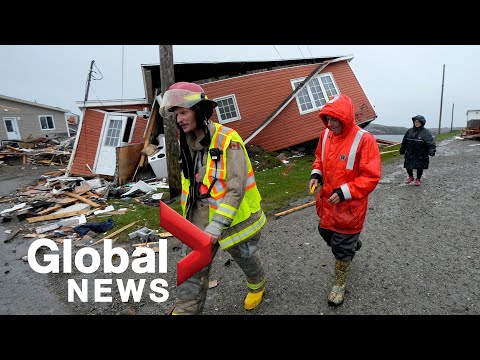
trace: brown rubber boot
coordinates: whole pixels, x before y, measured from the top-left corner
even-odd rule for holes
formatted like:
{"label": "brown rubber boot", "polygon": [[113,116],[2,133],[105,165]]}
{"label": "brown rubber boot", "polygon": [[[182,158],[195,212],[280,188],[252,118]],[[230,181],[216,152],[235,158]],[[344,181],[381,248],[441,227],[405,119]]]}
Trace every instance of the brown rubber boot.
{"label": "brown rubber boot", "polygon": [[336,260],[335,263],[335,282],[330,293],[328,297],[328,304],[331,306],[336,306],[341,305],[344,301],[344,296],[346,288],[346,280],[348,273],[351,260],[346,261]]}

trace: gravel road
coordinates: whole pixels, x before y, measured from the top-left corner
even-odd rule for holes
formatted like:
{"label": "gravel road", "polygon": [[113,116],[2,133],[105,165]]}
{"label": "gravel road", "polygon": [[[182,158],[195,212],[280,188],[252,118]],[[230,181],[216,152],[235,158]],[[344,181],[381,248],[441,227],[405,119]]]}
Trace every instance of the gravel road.
{"label": "gravel road", "polygon": [[[451,138],[437,144],[437,155],[431,159],[430,168],[424,172],[422,186],[405,185],[406,172],[403,167],[403,156],[383,165],[381,181],[371,196],[365,226],[361,236],[363,246],[352,262],[345,303],[337,308],[328,307],[326,299],[333,279],[333,256],[317,231],[318,219],[313,206],[292,213],[278,219],[271,215],[263,231],[261,253],[268,279],[264,300],[258,308],[248,312],[243,309],[245,290],[243,274],[227,253],[220,251],[214,260],[210,280],[217,280],[218,285],[209,290],[204,314],[253,315],[265,314],[326,315],[342,314],[415,315],[480,314],[480,252],[479,248],[480,150],[480,142]],[[82,274],[74,270],[72,274],[38,274],[32,271],[28,263],[15,259],[14,248],[24,241],[17,238],[10,243],[4,243],[5,229],[22,225],[14,221],[0,225],[0,314],[162,314],[172,306],[176,291],[175,287],[176,263],[181,257],[178,240],[170,239],[168,245],[168,269],[166,274],[134,274],[130,268],[122,274],[105,274],[100,270],[92,274]],[[121,302],[116,278],[146,279],[144,292],[139,301]],[[70,304],[67,300],[67,281],[70,277],[80,283],[80,279],[88,279],[89,293],[88,302],[82,303],[78,298]],[[94,302],[93,283],[94,278],[113,279],[112,302]],[[168,282],[169,299],[158,304],[149,298],[151,279],[160,278]],[[292,207],[314,200],[310,195],[291,203]],[[0,210],[9,207],[0,203]],[[123,244],[128,252],[132,246]]]}

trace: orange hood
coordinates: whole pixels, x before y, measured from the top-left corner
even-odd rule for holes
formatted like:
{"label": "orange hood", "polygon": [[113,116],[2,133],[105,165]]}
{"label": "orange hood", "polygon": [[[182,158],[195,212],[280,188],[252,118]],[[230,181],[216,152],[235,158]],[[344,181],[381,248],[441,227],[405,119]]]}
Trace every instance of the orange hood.
{"label": "orange hood", "polygon": [[342,124],[342,134],[348,133],[355,125],[354,110],[353,104],[350,98],[344,94],[336,95],[328,101],[320,111],[319,116],[327,128],[331,130],[328,126],[328,123],[325,117],[327,115],[335,118],[339,120]]}

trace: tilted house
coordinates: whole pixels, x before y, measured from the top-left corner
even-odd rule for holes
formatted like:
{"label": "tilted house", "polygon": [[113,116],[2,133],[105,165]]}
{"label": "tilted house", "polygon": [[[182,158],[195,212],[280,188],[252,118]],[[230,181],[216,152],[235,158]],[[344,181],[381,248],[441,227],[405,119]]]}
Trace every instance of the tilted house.
{"label": "tilted house", "polygon": [[67,170],[67,174],[71,175],[82,176],[100,175],[114,177],[118,163],[117,150],[121,149],[133,154],[124,156],[137,163],[144,141],[144,134],[148,118],[150,105],[143,99],[125,99],[123,100],[88,101],[78,101],[77,104],[82,111],[82,117],[78,128],[76,140]]}
{"label": "tilted house", "polygon": [[[175,64],[175,81],[195,82],[202,86],[209,98],[215,100],[219,105],[212,120],[236,129],[246,143],[257,145],[268,151],[275,151],[318,138],[324,126],[317,114],[330,97],[340,93],[348,95],[354,103],[356,122],[363,127],[367,125],[378,116],[349,64],[354,56],[272,61],[184,64]],[[160,86],[159,65],[143,65],[144,78],[147,100],[151,103]]]}
{"label": "tilted house", "polygon": [[0,95],[0,112],[1,116],[0,133],[0,140],[25,140],[33,138],[45,137],[54,138],[66,138],[71,136],[67,124],[67,118],[70,111],[56,107],[41,104],[16,98]]}
{"label": "tilted house", "polygon": [[[240,134],[246,143],[260,146],[268,151],[275,151],[318,138],[324,126],[317,113],[331,96],[342,93],[351,97],[354,104],[356,121],[362,128],[376,118],[376,113],[349,64],[354,56],[288,60],[205,63],[174,63],[175,81],[195,82],[201,85],[210,99],[214,99],[218,104],[212,120],[233,128]],[[153,111],[154,101],[160,93],[160,67],[157,63],[142,66],[145,95],[144,99],[129,100],[76,102],[83,112],[67,174],[85,176],[94,174],[114,176],[120,162],[125,162],[125,156],[129,161],[128,178],[133,174],[132,165],[136,162],[141,168],[146,164],[138,151],[152,143],[159,146],[159,138],[163,133],[163,120],[158,113],[158,103]],[[128,155],[114,154],[128,145]]]}

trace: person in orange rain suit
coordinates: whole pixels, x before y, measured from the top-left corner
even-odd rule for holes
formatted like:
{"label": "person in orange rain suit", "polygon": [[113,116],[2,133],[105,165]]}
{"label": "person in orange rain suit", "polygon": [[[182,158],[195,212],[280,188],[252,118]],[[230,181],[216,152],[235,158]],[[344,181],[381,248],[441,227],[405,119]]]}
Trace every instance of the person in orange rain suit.
{"label": "person in orange rain suit", "polygon": [[311,179],[309,184],[309,188],[321,186],[316,196],[316,210],[320,219],[318,227],[319,233],[329,246],[335,258],[335,279],[333,287],[328,296],[328,305],[337,306],[343,303],[346,287],[346,280],[349,268],[352,260],[362,244],[358,237],[363,228],[368,205],[368,195],[376,188],[381,176],[381,160],[378,146],[373,135],[359,127],[355,122],[353,105],[351,100],[348,96],[341,94],[333,97],[324,105],[319,114],[320,119],[324,122],[326,129],[321,132],[315,154],[316,158],[312,165]]}

